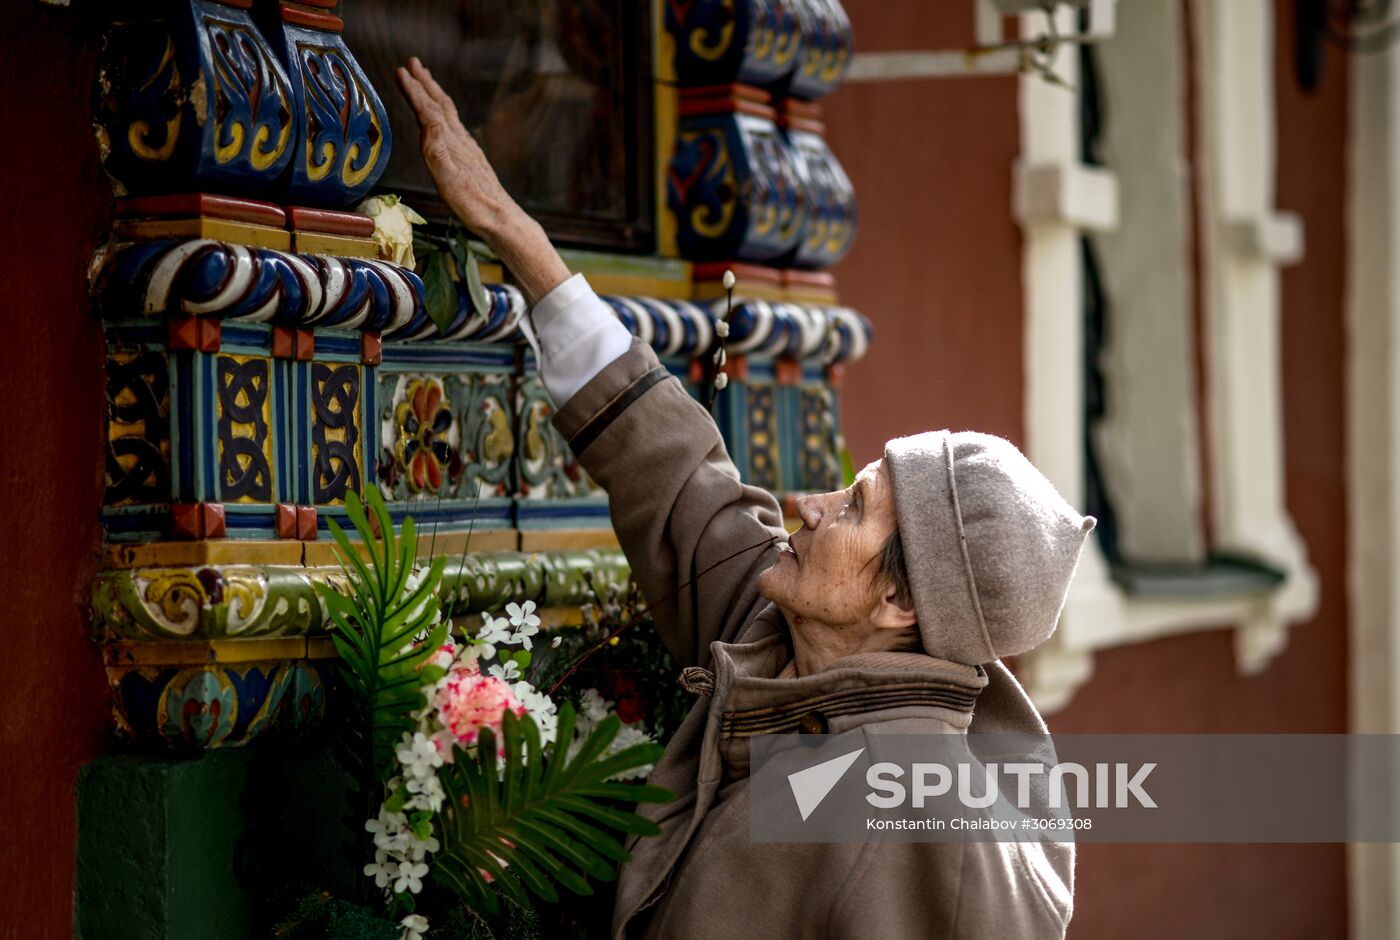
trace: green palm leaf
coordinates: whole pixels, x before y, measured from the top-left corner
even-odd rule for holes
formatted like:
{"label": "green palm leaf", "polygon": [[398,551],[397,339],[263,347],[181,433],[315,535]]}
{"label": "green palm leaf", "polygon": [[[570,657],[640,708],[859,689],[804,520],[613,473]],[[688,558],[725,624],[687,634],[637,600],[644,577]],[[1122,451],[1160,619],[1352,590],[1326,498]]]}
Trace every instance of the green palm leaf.
{"label": "green palm leaf", "polygon": [[576,721],[571,705],[560,709],[557,742],[548,760],[533,719],[505,713],[502,728],[504,767],[499,766],[496,740],[489,730],[483,731],[474,756],[458,748],[451,770],[441,775],[446,797],[440,816],[443,850],[435,857],[434,876],[460,896],[469,907],[491,913],[498,911],[497,891],[516,904],[527,906],[531,894],[545,901],[557,901],[559,886],[579,894],[592,894],[588,879],[611,880],[618,862],[628,859],[618,833],[658,834],[656,825],[626,808],[634,802],[666,802],[675,796],[660,787],[610,781],[608,777],[656,762],[664,749],[657,743],[639,744],[614,754],[605,753],[621,727],[615,715],[598,724],[571,757],[564,754]]}
{"label": "green palm leaf", "polygon": [[[398,538],[382,496],[369,488],[366,501],[378,527],[377,535],[363,504],[352,490],[346,494],[346,510],[365,548],[364,558],[334,519],[330,527],[350,589],[348,597],[327,584],[317,584],[331,622],[332,639],[343,663],[339,673],[351,694],[346,697],[351,714],[346,724],[358,776],[362,779],[393,769],[394,749],[405,733],[415,730],[411,714],[425,705],[421,687],[430,679],[424,663],[444,641],[449,627],[447,621],[432,624],[445,558],[434,559],[412,592],[405,592],[413,568],[414,532],[412,519],[406,519]],[[415,638],[426,633],[426,641],[414,644]]]}

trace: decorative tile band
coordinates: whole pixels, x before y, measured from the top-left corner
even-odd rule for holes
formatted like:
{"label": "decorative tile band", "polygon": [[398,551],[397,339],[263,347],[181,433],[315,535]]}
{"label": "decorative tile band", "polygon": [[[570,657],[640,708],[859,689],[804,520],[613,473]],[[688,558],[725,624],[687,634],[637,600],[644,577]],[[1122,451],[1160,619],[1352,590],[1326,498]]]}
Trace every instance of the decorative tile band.
{"label": "decorative tile band", "polygon": [[[384,340],[397,342],[454,341],[488,344],[521,342],[520,322],[527,311],[523,294],[512,285],[486,285],[491,308],[485,316],[476,315],[464,290],[454,319],[444,334],[429,320],[422,306],[423,284],[414,272],[388,262],[298,254],[201,239],[119,244],[100,252],[93,262],[92,290],[111,319],[119,321],[141,316],[196,316],[298,328],[330,328],[384,333]],[[750,300],[740,302],[731,319],[730,349],[757,357],[788,357],[833,363],[858,359],[865,354],[872,333],[869,321],[849,308]],[[713,325],[724,313],[724,303],[611,296],[604,297],[630,332],[648,342],[663,357],[690,358],[707,352],[713,340]]]}
{"label": "decorative tile band", "polygon": [[159,241],[108,245],[93,258],[91,282],[94,297],[111,320],[153,315],[201,316],[298,327],[322,326],[391,334],[410,325],[423,309],[424,285],[418,276],[406,268],[383,261],[298,254],[204,239]]}
{"label": "decorative tile band", "polygon": [[135,194],[201,190],[332,207],[351,205],[372,187],[388,165],[393,142],[385,106],[335,27],[338,18],[278,17],[274,3],[265,4],[270,15],[254,19],[247,2],[230,4],[207,0],[166,0],[160,3],[116,5],[106,32],[98,73],[97,120],[102,157],[107,170]]}
{"label": "decorative tile band", "polygon": [[[848,308],[740,299],[731,314],[728,347],[732,354],[745,354],[760,359],[783,357],[830,364],[858,359],[866,354],[873,330],[868,319]],[[698,302],[606,296],[607,301],[630,332],[649,344],[664,358],[692,358],[705,353],[712,347],[714,324],[725,315],[725,301]]]}
{"label": "decorative tile band", "polygon": [[[327,670],[334,653],[326,634],[326,617],[315,583],[345,584],[342,569],[281,566],[227,565],[102,572],[95,585],[92,609],[97,636],[104,649],[118,732],[137,741],[186,752],[241,745],[270,730],[297,733],[317,725],[325,715]],[[561,611],[617,597],[629,587],[630,569],[619,549],[542,552],[478,552],[449,558],[439,595],[455,618],[502,610],[508,602],[534,601],[542,610]]]}
{"label": "decorative tile band", "polygon": [[838,0],[693,0],[689,3],[666,3],[665,26],[674,38],[676,75],[684,86],[703,86],[739,82],[783,88],[793,96],[810,99],[832,92],[844,75],[854,48],[849,20]]}
{"label": "decorative tile band", "polygon": [[[314,331],[200,317],[188,321],[218,328],[208,344],[176,334],[171,321],[131,321],[108,325],[106,494],[103,518],[110,544],[217,539],[313,541],[325,537],[330,519],[343,519],[345,492],[378,485],[396,518],[411,513],[423,525],[446,533],[608,528],[606,500],[552,425],[554,407],[533,369],[531,357],[515,345],[441,342],[383,344],[373,365],[360,335],[332,329]],[[796,473],[816,443],[824,465],[838,462],[835,395],[828,386],[831,363],[863,354],[869,326],[851,311],[749,300],[734,310],[730,323],[731,381],[716,416],[732,454],[775,447],[784,467],[780,490],[829,489],[832,476]],[[705,304],[610,297],[624,324],[665,353],[668,367],[696,393],[693,356],[714,330]],[[808,404],[774,410],[765,428],[722,418],[750,394],[782,402],[799,393]],[[805,427],[822,408],[824,433],[813,438]],[[773,355],[804,355],[800,363]]]}
{"label": "decorative tile band", "polygon": [[[340,568],[267,565],[214,565],[102,571],[94,583],[92,605],[95,632],[101,641],[232,641],[316,635],[326,632],[326,615],[316,591],[315,583],[343,584],[344,575]],[[448,558],[440,596],[452,602],[454,617],[499,610],[507,603],[532,600],[542,608],[574,608],[625,588],[631,573],[625,557],[617,548],[540,552],[470,552]],[[420,551],[426,554],[431,544],[431,533],[420,534]]]}
{"label": "decorative tile band", "polygon": [[306,660],[244,663],[215,663],[191,665],[148,665],[108,670],[114,693],[114,712],[118,733],[142,743],[159,745],[182,752],[243,745],[272,728],[294,733],[307,731],[321,722],[325,714],[327,665]]}
{"label": "decorative tile band", "polygon": [[[858,360],[865,355],[874,331],[868,319],[850,308],[813,306],[792,303],[749,300],[737,305],[730,318],[731,331],[728,346],[731,351],[759,358],[787,358],[831,364]],[[717,303],[714,309],[722,311],[722,306]]]}

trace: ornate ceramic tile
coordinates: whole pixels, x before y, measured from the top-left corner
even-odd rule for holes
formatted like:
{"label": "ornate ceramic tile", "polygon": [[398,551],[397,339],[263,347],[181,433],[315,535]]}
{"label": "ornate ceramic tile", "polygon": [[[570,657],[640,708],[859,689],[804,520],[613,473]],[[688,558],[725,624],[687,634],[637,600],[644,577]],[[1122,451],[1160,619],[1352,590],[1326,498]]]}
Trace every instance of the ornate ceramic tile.
{"label": "ornate ceramic tile", "polygon": [[317,505],[343,503],[346,490],[361,491],[363,480],[360,461],[361,415],[361,367],[355,364],[312,362],[311,367],[311,453],[312,501]]}
{"label": "ornate ceramic tile", "polygon": [[274,499],[272,418],[271,361],[265,358],[243,356],[219,355],[215,364],[217,399],[217,438],[220,498],[225,502],[269,503]]}
{"label": "ornate ceramic tile", "polygon": [[591,480],[552,423],[554,406],[538,376],[529,376],[519,383],[517,396],[518,410],[517,438],[521,450],[516,462],[518,472],[517,491],[521,497],[533,500],[577,497],[604,496],[603,490]]}
{"label": "ornate ceramic tile", "polygon": [[171,468],[169,365],[166,354],[158,349],[130,352],[114,351],[107,359],[107,406],[108,410],[105,506],[167,503],[171,497]]}

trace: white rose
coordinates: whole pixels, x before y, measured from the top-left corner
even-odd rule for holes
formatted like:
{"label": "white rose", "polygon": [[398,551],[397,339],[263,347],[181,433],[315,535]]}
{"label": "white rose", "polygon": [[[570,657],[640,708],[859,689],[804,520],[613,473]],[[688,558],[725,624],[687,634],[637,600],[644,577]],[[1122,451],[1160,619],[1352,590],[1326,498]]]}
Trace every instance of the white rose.
{"label": "white rose", "polygon": [[426,224],[425,219],[401,201],[399,196],[392,194],[374,196],[365,200],[357,207],[356,211],[372,218],[375,223],[374,237],[379,247],[381,258],[409,268],[415,267],[412,224]]}

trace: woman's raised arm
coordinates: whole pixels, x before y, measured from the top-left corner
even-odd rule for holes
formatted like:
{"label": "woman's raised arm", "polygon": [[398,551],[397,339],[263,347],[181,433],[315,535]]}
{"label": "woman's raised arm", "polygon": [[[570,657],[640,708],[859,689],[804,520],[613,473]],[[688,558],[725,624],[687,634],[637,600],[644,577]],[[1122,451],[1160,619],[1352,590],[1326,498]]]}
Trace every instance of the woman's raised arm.
{"label": "woman's raised arm", "polygon": [[480,237],[510,270],[532,307],[571,275],[541,227],[506,192],[478,143],[462,124],[455,103],[416,56],[405,67],[397,68],[397,80],[421,122],[421,153],[445,202],[468,229]]}

